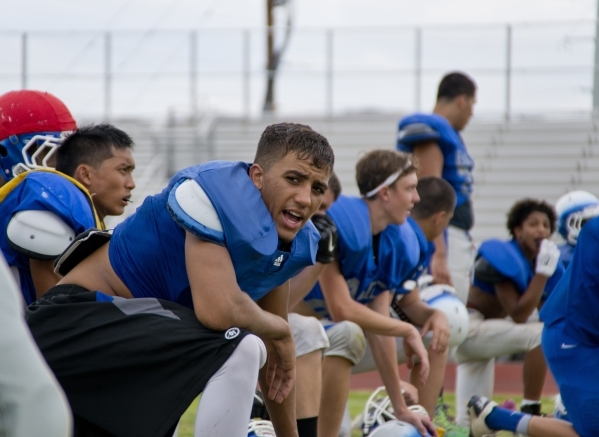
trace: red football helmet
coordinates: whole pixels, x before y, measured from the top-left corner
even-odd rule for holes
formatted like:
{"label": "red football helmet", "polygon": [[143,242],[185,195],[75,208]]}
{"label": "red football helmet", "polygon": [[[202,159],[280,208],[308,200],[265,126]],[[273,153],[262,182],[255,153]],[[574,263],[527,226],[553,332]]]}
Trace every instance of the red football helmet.
{"label": "red football helmet", "polygon": [[[50,93],[30,90],[8,92],[0,96],[0,165],[2,176],[5,180],[9,180],[17,174],[32,168],[48,167],[48,161],[60,144],[64,135],[76,128],[76,123],[70,112],[64,103]],[[37,164],[37,159],[41,159],[41,164]]]}

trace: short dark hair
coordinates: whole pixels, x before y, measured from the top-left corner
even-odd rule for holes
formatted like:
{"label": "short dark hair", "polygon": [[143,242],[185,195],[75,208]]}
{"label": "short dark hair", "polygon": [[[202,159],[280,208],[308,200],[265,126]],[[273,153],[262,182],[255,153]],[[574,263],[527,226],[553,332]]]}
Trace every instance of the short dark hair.
{"label": "short dark hair", "polygon": [[507,228],[511,236],[514,236],[514,229],[521,226],[526,219],[534,212],[540,212],[546,214],[550,223],[550,231],[552,235],[555,232],[557,216],[555,210],[551,205],[544,201],[530,198],[525,198],[515,203],[507,214]]}
{"label": "short dark hair", "polygon": [[[418,167],[416,158],[410,154],[405,153],[389,149],[379,149],[368,152],[356,163],[356,180],[361,196],[366,194],[380,185],[390,176],[401,169],[403,171],[397,180],[408,174],[416,172]],[[396,181],[389,185],[394,186]]]}
{"label": "short dark hair", "polygon": [[109,124],[91,124],[77,129],[67,136],[58,149],[56,156],[56,170],[73,177],[77,168],[80,164],[87,164],[96,168],[100,166],[103,161],[113,156],[113,152],[112,148],[120,149],[133,148],[134,144],[132,139],[123,131]]}
{"label": "short dark hair", "polygon": [[254,162],[262,166],[266,172],[276,162],[284,157],[291,152],[295,152],[299,159],[312,159],[313,165],[320,169],[325,169],[332,173],[334,162],[334,153],[326,138],[313,130],[309,126],[295,123],[279,123],[268,126],[262,134],[258,144]]}
{"label": "short dark hair", "polygon": [[439,85],[437,96],[437,101],[442,100],[452,100],[459,96],[464,94],[468,97],[474,97],[476,92],[476,85],[472,78],[461,72],[452,72],[443,77]]}
{"label": "short dark hair", "polygon": [[417,189],[420,199],[420,201],[416,203],[412,209],[411,214],[415,219],[425,219],[430,217],[439,212],[444,211],[449,213],[454,210],[456,203],[456,194],[454,188],[444,179],[437,177],[425,177],[418,180]]}
{"label": "short dark hair", "polygon": [[335,172],[332,172],[328,183],[328,189],[329,191],[330,189],[333,194],[334,198],[334,200],[337,200],[340,194],[341,194],[342,188],[340,181]]}

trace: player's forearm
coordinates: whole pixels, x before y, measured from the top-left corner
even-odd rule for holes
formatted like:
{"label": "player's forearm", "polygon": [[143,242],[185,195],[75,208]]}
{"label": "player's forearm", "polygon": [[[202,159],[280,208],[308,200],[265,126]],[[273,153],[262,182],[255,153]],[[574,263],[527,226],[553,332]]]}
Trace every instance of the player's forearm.
{"label": "player's forearm", "polygon": [[397,356],[395,338],[368,333],[366,335],[376,364],[389,397],[393,406],[394,410],[398,414],[402,414],[399,412],[407,411],[407,406],[401,391],[401,382],[397,366]]}
{"label": "player's forearm", "polygon": [[539,305],[540,301],[548,279],[547,276],[535,274],[528,287],[519,299],[517,304],[510,315],[514,322],[519,323],[525,323]]}
{"label": "player's forearm", "polygon": [[312,289],[318,280],[318,279],[326,264],[316,263],[315,265],[304,268],[301,272],[290,280],[289,310],[293,309],[297,304],[301,302],[304,298]]}
{"label": "player's forearm", "polygon": [[365,331],[381,335],[396,337],[405,337],[412,334],[415,330],[414,325],[394,319],[389,316],[381,314],[360,303],[351,300],[345,305],[341,305],[334,310],[330,308],[334,321],[338,322],[347,320],[355,323]]}
{"label": "player's forearm", "polygon": [[280,404],[268,398],[269,387],[266,381],[266,365],[259,371],[259,383],[262,391],[265,395],[264,397],[267,408],[277,436],[282,437],[297,437],[298,435],[296,417],[295,390],[294,387],[288,397]]}
{"label": "player's forearm", "polygon": [[261,337],[277,339],[283,338],[291,335],[291,330],[286,320],[279,316],[264,310],[257,305],[246,293],[239,292],[225,302],[218,302],[219,307],[205,308],[201,305],[195,306],[195,311],[198,318],[203,325],[210,329],[221,331],[228,329],[232,327],[244,328]]}
{"label": "player's forearm", "polygon": [[412,323],[418,326],[422,326],[435,314],[435,310],[427,305],[419,299],[418,301],[412,303],[408,306],[402,308],[401,301],[399,306]]}

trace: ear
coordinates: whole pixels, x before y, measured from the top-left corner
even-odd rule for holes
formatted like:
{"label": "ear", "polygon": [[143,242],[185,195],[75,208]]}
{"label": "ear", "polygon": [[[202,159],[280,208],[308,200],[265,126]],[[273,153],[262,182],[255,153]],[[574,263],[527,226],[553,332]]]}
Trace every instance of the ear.
{"label": "ear", "polygon": [[250,167],[249,174],[250,178],[258,190],[261,190],[263,186],[264,180],[265,171],[264,170],[259,164],[254,164]]}
{"label": "ear", "polygon": [[93,168],[86,164],[80,164],[76,169],[73,176],[75,179],[87,188],[91,187]]}
{"label": "ear", "polygon": [[434,214],[432,218],[433,220],[433,224],[436,226],[440,225],[444,220],[447,215],[447,212],[445,211],[438,211],[438,212]]}

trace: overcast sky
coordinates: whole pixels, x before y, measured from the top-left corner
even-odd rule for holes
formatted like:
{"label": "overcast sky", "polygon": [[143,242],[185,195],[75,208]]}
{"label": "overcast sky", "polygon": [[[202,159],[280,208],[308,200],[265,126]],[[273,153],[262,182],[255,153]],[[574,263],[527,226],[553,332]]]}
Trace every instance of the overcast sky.
{"label": "overcast sky", "polygon": [[[265,0],[46,0],[20,0],[3,2],[0,18],[0,30],[67,29],[175,29],[214,26],[259,27],[264,25]],[[475,23],[495,23],[554,20],[577,20],[594,19],[596,12],[596,0],[366,0],[294,0],[297,26],[370,26]]]}

